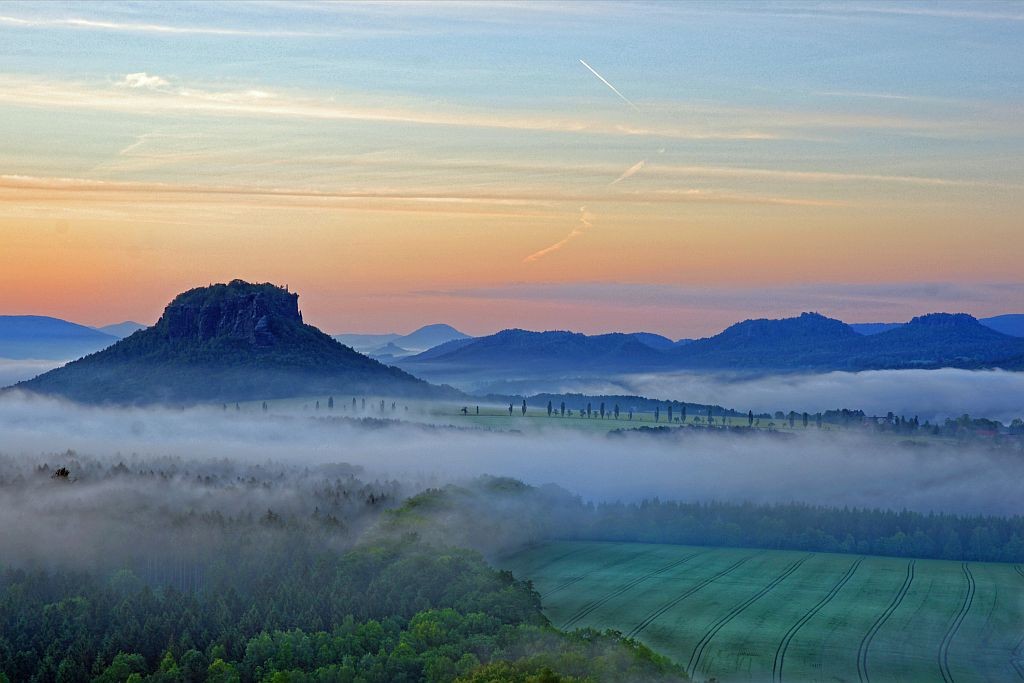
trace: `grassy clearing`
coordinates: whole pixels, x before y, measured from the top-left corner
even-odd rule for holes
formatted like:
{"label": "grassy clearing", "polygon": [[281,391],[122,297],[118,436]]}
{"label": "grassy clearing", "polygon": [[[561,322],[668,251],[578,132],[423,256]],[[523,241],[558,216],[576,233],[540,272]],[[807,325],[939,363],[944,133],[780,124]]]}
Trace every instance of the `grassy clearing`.
{"label": "grassy clearing", "polygon": [[759,550],[627,543],[557,542],[534,548],[507,559],[505,566],[521,577],[532,579],[542,596],[545,612],[555,625],[570,629],[580,627],[614,628],[632,636],[680,663],[698,680],[714,677],[724,681],[1003,681],[1024,680],[1024,569],[1010,565]]}

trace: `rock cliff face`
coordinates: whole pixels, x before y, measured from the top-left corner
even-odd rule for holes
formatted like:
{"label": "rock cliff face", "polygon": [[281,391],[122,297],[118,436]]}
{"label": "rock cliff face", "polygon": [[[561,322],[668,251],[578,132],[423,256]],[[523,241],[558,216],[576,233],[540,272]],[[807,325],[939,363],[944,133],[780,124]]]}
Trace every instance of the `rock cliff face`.
{"label": "rock cliff face", "polygon": [[176,297],[166,308],[156,327],[164,332],[169,340],[183,340],[204,341],[215,338],[227,338],[246,341],[253,345],[270,346],[276,341],[274,330],[275,323],[287,321],[302,324],[302,317],[298,307],[298,295],[271,284],[254,285],[235,280],[227,284],[192,290]]}

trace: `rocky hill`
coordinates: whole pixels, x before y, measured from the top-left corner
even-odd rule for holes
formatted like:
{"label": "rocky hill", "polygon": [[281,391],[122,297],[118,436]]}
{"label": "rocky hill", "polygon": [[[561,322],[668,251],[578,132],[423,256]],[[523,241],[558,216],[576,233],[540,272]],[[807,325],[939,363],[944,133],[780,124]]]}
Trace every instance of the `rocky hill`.
{"label": "rocky hill", "polygon": [[342,345],[318,329],[303,322],[298,306],[298,295],[272,284],[253,284],[238,280],[227,283],[189,290],[172,300],[155,326],[141,330],[106,349],[17,385],[19,389],[61,396],[88,403],[183,403],[254,400],[317,394],[364,394],[431,396],[446,395],[450,390],[430,385],[398,369],[380,363]]}

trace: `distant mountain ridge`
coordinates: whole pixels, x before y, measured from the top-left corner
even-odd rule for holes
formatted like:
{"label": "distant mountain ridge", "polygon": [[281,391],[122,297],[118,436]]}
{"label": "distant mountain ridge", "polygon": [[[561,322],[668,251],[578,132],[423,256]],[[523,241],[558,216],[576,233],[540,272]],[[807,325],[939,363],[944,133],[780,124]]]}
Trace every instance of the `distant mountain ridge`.
{"label": "distant mountain ridge", "polygon": [[859,334],[852,326],[816,313],[804,313],[797,317],[778,320],[759,319],[740,322],[711,337],[655,348],[639,341],[637,335],[615,334],[589,336],[570,332],[539,332],[508,330],[472,340],[449,343],[399,362],[414,373],[435,378],[499,370],[502,374],[552,371],[575,372],[596,370],[622,373],[665,370],[766,371],[816,371],[953,367],[1018,369],[1019,358],[1024,356],[1024,339],[1005,335],[983,325],[970,315],[939,313],[920,316],[903,325],[872,335]]}
{"label": "distant mountain ridge", "polygon": [[[1024,337],[1024,314],[1006,314],[985,318],[979,318],[978,323],[1007,335],[1019,337]],[[876,334],[898,328],[908,323],[889,322],[891,323],[851,323],[850,327],[860,334],[865,335]]]}
{"label": "distant mountain ridge", "polygon": [[398,369],[381,364],[341,344],[314,327],[304,323],[298,308],[298,295],[270,283],[258,284],[236,281],[189,290],[175,297],[154,326],[137,332],[107,348],[15,386],[25,390],[58,395],[84,402],[144,403],[191,403],[205,401],[235,401],[315,394],[379,393],[438,397],[452,392],[433,386]]}
{"label": "distant mountain ridge", "polygon": [[120,339],[129,336],[139,330],[144,329],[148,326],[132,321],[124,321],[120,323],[107,325],[95,328],[100,331]]}
{"label": "distant mountain ridge", "polygon": [[431,324],[421,327],[406,335],[392,334],[342,334],[334,335],[334,339],[372,357],[388,359],[412,355],[422,352],[450,341],[472,338],[447,324]]}
{"label": "distant mountain ridge", "polygon": [[117,337],[89,327],[46,316],[23,315],[13,316],[0,316],[0,358],[48,360],[62,360],[76,358],[99,350],[109,346],[117,341]]}

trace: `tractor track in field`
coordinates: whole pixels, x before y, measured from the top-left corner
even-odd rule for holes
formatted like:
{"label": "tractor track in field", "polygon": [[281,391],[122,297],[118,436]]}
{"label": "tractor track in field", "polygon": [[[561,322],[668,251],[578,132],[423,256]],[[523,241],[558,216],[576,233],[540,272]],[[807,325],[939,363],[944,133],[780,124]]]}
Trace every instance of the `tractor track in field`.
{"label": "tractor track in field", "polygon": [[869,683],[870,679],[868,674],[867,663],[868,651],[873,638],[900,605],[908,592],[913,581],[916,561],[911,559],[907,566],[907,573],[904,582],[891,602],[887,607],[878,617],[862,638],[857,652],[857,670],[860,683]]}
{"label": "tractor track in field", "polygon": [[581,608],[560,627],[565,630],[577,623],[582,619],[611,600],[623,594],[632,588],[647,580],[679,566],[700,555],[705,554],[709,551],[701,551],[689,555],[681,559],[670,563],[656,570],[636,578],[620,586],[600,599],[588,603]]}
{"label": "tractor track in field", "polygon": [[[1012,654],[1011,665],[1014,669],[1020,679],[1024,680],[1024,637],[1022,637]],[[1015,565],[1013,569],[1024,579],[1024,569],[1019,565]]]}
{"label": "tractor track in field", "polygon": [[611,568],[621,564],[633,561],[642,556],[653,553],[657,549],[648,549],[623,558],[612,561],[593,568],[580,575],[567,580],[542,594],[541,595],[542,599],[571,586],[578,582],[599,571]]}
{"label": "tractor track in field", "polygon": [[762,553],[754,553],[739,560],[723,570],[693,586],[652,612],[626,635],[630,638],[635,638],[652,623],[663,614],[677,605],[685,599],[716,580],[730,573],[755,556]]}
{"label": "tractor track in field", "polygon": [[792,563],[777,577],[751,596],[731,609],[714,623],[702,637],[695,647],[687,666],[687,672],[692,678],[698,668],[699,662],[714,636],[732,620],[760,598],[767,594],[798,569],[805,562],[814,555],[809,554]]}
{"label": "tractor track in field", "polygon": [[584,545],[584,546],[576,548],[548,560],[529,571],[533,574],[566,558],[593,549],[593,545]]}
{"label": "tractor track in field", "polygon": [[773,663],[772,680],[781,683],[784,663],[787,651],[793,639],[802,627],[822,609],[835,598],[840,591],[853,576],[865,558],[861,557],[854,561],[844,574],[825,596],[790,627],[784,636],[777,649]]}
{"label": "tractor track in field", "polygon": [[976,584],[968,564],[964,561],[962,568],[967,584],[968,589],[961,607],[946,633],[939,648],[938,661],[941,674],[945,683],[953,683],[954,679],[949,666],[949,650],[953,640],[966,617],[973,603],[976,590]]}

